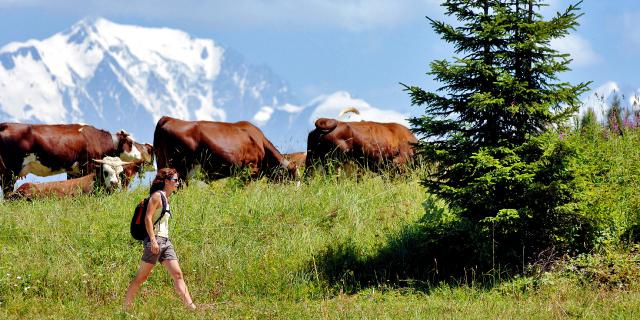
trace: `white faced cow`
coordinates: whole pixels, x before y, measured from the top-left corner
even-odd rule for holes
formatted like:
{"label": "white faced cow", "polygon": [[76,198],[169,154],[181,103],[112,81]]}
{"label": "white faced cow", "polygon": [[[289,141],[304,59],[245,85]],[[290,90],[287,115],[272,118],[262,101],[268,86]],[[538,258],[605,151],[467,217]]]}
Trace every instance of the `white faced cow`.
{"label": "white faced cow", "polygon": [[94,167],[95,171],[83,177],[60,181],[37,183],[26,183],[22,185],[14,192],[9,194],[6,198],[13,199],[19,199],[23,198],[30,199],[54,196],[60,197],[73,196],[90,193],[98,191],[105,191],[109,193],[115,190],[121,186],[123,181],[120,177],[123,170],[123,166],[130,164],[129,162],[123,162],[119,157],[105,157],[104,159],[98,160],[93,160],[100,165]]}

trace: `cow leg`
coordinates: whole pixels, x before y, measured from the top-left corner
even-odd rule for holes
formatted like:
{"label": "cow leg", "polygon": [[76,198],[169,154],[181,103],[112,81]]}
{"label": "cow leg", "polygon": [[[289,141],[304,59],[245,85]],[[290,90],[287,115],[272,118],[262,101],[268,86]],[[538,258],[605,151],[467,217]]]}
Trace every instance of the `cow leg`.
{"label": "cow leg", "polygon": [[1,184],[3,195],[6,198],[13,190],[13,188],[17,179],[16,179],[14,175],[8,173],[6,174],[2,174],[1,177]]}
{"label": "cow leg", "polygon": [[260,168],[255,164],[251,162],[248,168],[249,171],[248,174],[250,178],[250,179],[255,180],[259,178],[261,173]]}

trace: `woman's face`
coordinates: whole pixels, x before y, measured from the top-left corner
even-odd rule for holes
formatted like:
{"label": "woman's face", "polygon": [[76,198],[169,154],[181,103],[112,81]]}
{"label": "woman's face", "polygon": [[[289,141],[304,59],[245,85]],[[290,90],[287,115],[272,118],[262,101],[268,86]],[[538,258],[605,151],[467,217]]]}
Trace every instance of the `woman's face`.
{"label": "woman's face", "polygon": [[175,191],[177,188],[179,182],[178,181],[178,176],[176,175],[172,175],[172,176],[165,179],[165,190],[168,191]]}

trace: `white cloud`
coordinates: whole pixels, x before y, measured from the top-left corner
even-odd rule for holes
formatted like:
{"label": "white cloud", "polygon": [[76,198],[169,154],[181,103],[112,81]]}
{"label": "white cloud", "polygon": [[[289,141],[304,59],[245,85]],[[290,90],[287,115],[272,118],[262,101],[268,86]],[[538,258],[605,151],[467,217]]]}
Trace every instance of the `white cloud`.
{"label": "white cloud", "polygon": [[274,111],[273,107],[263,106],[254,116],[252,120],[256,125],[261,126],[262,126],[268,122],[272,115]]}
{"label": "white cloud", "polygon": [[588,40],[576,34],[569,34],[563,38],[557,39],[553,39],[550,46],[561,53],[569,53],[572,60],[572,66],[587,66],[599,61],[600,61],[600,57],[598,55],[592,48]]}
{"label": "white cloud", "polygon": [[347,92],[343,91],[339,91],[328,95],[324,95],[316,98],[308,105],[315,108],[308,120],[311,125],[319,118],[325,117],[328,118],[337,118],[341,111],[348,107],[354,107],[358,110],[360,114],[351,113],[342,117],[340,120],[347,121],[361,121],[392,122],[399,123],[407,127],[411,126],[407,120],[409,116],[390,109],[384,109],[373,107],[368,103],[361,99],[354,98]]}
{"label": "white cloud", "polygon": [[[57,1],[45,0],[0,0],[0,7],[37,7],[85,15],[130,16],[144,18],[179,19],[192,21],[211,26],[258,27],[308,27],[337,28],[358,31],[398,25],[404,23],[409,19],[420,19],[438,7],[440,0],[307,0],[302,1],[290,0],[273,0],[269,1],[243,0],[230,1],[222,0],[205,1],[197,0],[174,1],[162,0],[140,0],[136,1],[124,0],[101,1],[97,0],[61,0]],[[121,8],[128,8],[124,12]]]}
{"label": "white cloud", "polygon": [[301,112],[304,108],[305,107],[298,106],[291,104],[287,103],[285,104],[276,108],[279,110],[281,110],[290,113],[297,113]]}

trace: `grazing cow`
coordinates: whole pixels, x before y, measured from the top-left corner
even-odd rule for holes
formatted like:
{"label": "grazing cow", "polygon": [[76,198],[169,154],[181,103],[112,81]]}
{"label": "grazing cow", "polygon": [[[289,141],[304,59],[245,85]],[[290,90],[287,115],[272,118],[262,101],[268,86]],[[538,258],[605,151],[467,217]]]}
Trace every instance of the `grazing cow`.
{"label": "grazing cow", "polygon": [[283,154],[283,157],[287,160],[293,163],[298,167],[304,167],[306,159],[307,152],[297,152],[293,153]]}
{"label": "grazing cow", "polygon": [[147,172],[148,164],[146,161],[134,161],[123,165],[122,178],[122,185],[124,189],[127,189],[136,174],[143,175],[146,170]]}
{"label": "grazing cow", "polygon": [[315,123],[316,128],[308,134],[307,153],[305,164],[308,171],[314,165],[320,165],[324,166],[332,159],[339,162],[354,161],[375,171],[389,167],[402,168],[413,160],[414,152],[413,145],[418,141],[408,128],[396,123],[381,123],[368,121],[350,122],[344,122],[327,118],[320,118]]}
{"label": "grazing cow", "polygon": [[153,165],[154,159],[153,146],[147,143],[143,144],[139,144],[134,142],[134,144],[139,151],[140,151],[142,156],[142,160],[134,160],[127,164],[123,164],[122,181],[122,186],[126,190],[137,173],[140,177],[144,176],[144,173],[148,171],[155,171],[155,167]]}
{"label": "grazing cow", "polygon": [[166,167],[174,167],[178,172],[180,177],[190,177],[196,168],[200,167],[208,179],[216,179],[231,176],[239,170],[248,169],[252,179],[262,174],[274,177],[281,168],[287,171],[291,177],[296,177],[296,169],[294,164],[287,161],[259,129],[250,123],[244,121],[233,123],[205,121],[186,121],[165,116],[158,121],[154,134],[154,147],[158,169]]}
{"label": "grazing cow", "polygon": [[297,152],[293,153],[283,154],[283,157],[290,162],[296,165],[297,172],[298,177],[300,174],[300,170],[305,167],[306,155],[308,154],[305,152]]}
{"label": "grazing cow", "polygon": [[141,162],[138,167],[140,172],[145,171],[155,171],[155,168],[153,166],[154,159],[154,155],[153,146],[147,143],[141,144],[134,141],[133,144],[136,149],[140,152],[140,157],[135,159],[130,159],[122,160],[126,161]]}
{"label": "grazing cow", "polygon": [[37,183],[26,183],[17,188],[15,191],[6,196],[10,199],[19,199],[23,198],[30,199],[47,197],[52,196],[62,197],[67,196],[76,196],[82,194],[88,194],[98,189],[102,189],[108,192],[112,192],[122,184],[119,176],[123,171],[123,166],[130,164],[117,157],[105,157],[103,160],[93,160],[101,165],[95,166],[95,171],[83,177],[60,181]]}
{"label": "grazing cow", "polygon": [[56,125],[36,125],[13,123],[0,123],[0,183],[5,196],[11,191],[17,179],[30,173],[40,176],[47,176],[65,172],[71,177],[78,177],[91,173],[94,165],[90,159],[101,159],[107,156],[119,156],[123,161],[138,160],[152,161],[151,145],[138,145],[127,132],[122,131],[112,134],[89,125],[76,124]]}

